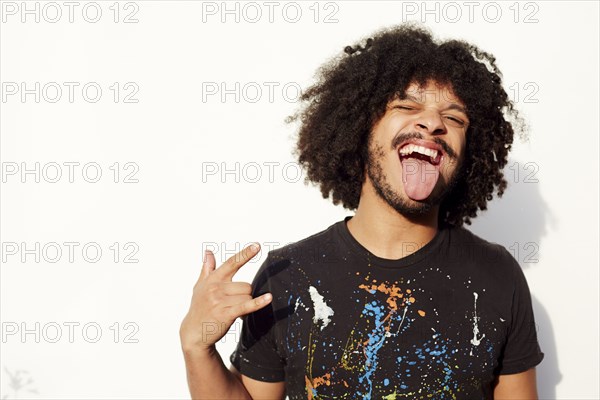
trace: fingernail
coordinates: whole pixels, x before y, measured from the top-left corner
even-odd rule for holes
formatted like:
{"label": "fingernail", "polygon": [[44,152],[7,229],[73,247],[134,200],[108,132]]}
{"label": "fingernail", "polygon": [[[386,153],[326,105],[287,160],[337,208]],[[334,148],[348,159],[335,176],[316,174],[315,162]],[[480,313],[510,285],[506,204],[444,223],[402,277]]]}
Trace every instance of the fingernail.
{"label": "fingernail", "polygon": [[250,245],[251,250],[256,251],[260,248],[259,247],[257,243],[253,243],[252,245],[251,243],[251,247]]}
{"label": "fingernail", "polygon": [[206,263],[209,250],[205,250],[204,255],[203,262]]}

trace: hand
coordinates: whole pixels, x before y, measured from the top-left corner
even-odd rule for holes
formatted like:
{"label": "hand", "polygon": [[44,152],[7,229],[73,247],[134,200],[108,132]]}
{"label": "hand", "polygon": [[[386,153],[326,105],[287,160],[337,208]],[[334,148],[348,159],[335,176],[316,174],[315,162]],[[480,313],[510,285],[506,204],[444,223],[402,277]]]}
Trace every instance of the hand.
{"label": "hand", "polygon": [[233,282],[232,279],[236,272],[253,257],[257,254],[260,248],[257,243],[244,249],[230,258],[217,269],[214,255],[210,250],[206,251],[200,276],[193,289],[193,295],[189,311],[183,320],[180,329],[180,335],[182,346],[185,351],[214,349],[215,343],[221,339],[228,331],[235,319],[263,308],[271,302],[272,295],[267,293],[253,299],[251,295],[252,291],[251,284],[244,282]]}

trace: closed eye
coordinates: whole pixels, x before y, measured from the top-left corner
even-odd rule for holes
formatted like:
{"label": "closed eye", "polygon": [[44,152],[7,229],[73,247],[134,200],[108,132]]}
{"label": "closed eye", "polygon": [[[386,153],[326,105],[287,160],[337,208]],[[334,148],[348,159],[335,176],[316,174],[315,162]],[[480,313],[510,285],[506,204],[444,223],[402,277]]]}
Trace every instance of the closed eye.
{"label": "closed eye", "polygon": [[445,117],[447,118],[453,122],[459,124],[460,126],[464,126],[465,125],[465,121],[456,117],[450,116]]}

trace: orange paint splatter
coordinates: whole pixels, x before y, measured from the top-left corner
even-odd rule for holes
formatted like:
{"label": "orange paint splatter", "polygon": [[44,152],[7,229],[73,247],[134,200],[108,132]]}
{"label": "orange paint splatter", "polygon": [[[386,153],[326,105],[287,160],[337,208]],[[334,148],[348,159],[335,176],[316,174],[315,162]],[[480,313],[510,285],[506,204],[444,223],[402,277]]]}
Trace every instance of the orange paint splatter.
{"label": "orange paint splatter", "polygon": [[[406,291],[407,296],[411,297],[405,297],[405,293],[402,292],[402,289],[394,284],[390,285],[384,282],[375,285],[376,280],[373,280],[371,284],[363,284],[359,285],[359,288],[366,290],[370,292],[378,291],[389,296],[386,301],[389,309],[393,311],[397,311],[399,307],[405,306],[407,304],[411,304],[416,301],[414,297],[410,296],[412,290],[408,289]],[[403,300],[399,303],[397,302],[401,299]]]}
{"label": "orange paint splatter", "polygon": [[308,395],[308,400],[313,400],[313,396],[312,391],[313,387],[309,378],[307,377],[309,376],[305,376],[306,391]]}
{"label": "orange paint splatter", "polygon": [[387,299],[387,302],[391,309],[393,310],[397,310],[398,307],[397,306],[396,300],[392,297],[391,297]]}
{"label": "orange paint splatter", "polygon": [[331,376],[330,373],[327,373],[321,377],[314,378],[312,384],[313,382],[313,387],[316,388],[321,385],[326,384],[324,385],[329,386],[331,385],[331,381],[330,380]]}
{"label": "orange paint splatter", "polygon": [[418,314],[422,317],[424,317],[426,315],[425,311],[421,310],[418,310]]}

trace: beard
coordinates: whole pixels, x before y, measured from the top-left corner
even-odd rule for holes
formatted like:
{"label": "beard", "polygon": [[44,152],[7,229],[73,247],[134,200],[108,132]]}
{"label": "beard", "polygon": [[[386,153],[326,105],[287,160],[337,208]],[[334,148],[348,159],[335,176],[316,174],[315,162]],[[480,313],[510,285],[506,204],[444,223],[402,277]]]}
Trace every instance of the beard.
{"label": "beard", "polygon": [[[460,180],[462,177],[462,168],[459,164],[453,171],[449,178],[444,177],[441,173],[432,193],[424,200],[418,201],[402,197],[399,192],[393,189],[385,174],[380,160],[384,159],[385,155],[385,151],[381,145],[374,145],[372,148],[370,143],[367,158],[367,174],[372,183],[377,195],[395,210],[399,213],[405,216],[421,216],[430,213],[434,207],[440,205]],[[451,161],[456,161],[456,158],[450,157]]]}

